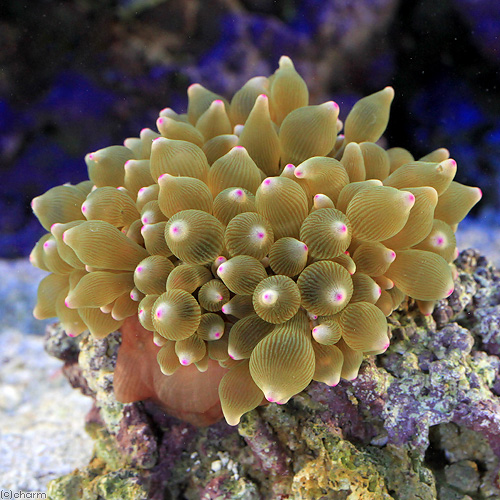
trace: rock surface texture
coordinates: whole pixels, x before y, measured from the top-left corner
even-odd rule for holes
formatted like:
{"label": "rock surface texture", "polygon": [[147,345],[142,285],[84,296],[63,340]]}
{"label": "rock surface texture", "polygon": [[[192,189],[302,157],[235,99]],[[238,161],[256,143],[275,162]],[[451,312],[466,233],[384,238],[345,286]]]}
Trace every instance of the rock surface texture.
{"label": "rock surface texture", "polygon": [[124,405],[115,401],[113,393],[113,371],[120,342],[118,332],[100,341],[87,336],[69,340],[60,329],[49,329],[45,344],[49,353],[65,361],[64,372],[72,384],[94,399],[94,406],[87,416],[86,429],[95,441],[94,455],[88,466],[49,483],[49,496],[54,499],[204,499],[266,499],[459,500],[500,499],[500,332],[500,275],[489,262],[476,251],[466,250],[457,259],[458,276],[453,294],[440,302],[432,316],[423,317],[413,303],[405,304],[390,317],[391,346],[384,355],[366,358],[358,377],[354,382],[342,381],[335,389],[315,382],[285,405],[263,406],[244,415],[238,427],[230,427],[223,421],[207,428],[196,428],[167,415],[152,403],[143,402]]}

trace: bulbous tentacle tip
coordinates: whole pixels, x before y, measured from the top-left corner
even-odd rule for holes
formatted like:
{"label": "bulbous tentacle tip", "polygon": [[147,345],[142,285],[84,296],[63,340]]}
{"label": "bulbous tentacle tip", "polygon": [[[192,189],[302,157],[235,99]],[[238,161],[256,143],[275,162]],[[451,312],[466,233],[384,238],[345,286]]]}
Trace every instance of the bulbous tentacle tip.
{"label": "bulbous tentacle tip", "polygon": [[437,171],[447,175],[453,177],[453,173],[457,168],[457,164],[455,160],[451,158],[449,158],[440,162],[436,167]]}
{"label": "bulbous tentacle tip", "polygon": [[387,250],[384,254],[384,258],[387,263],[391,263],[395,260],[397,255],[395,251],[391,249],[387,249]]}
{"label": "bulbous tentacle tip", "polygon": [[440,154],[444,157],[449,158],[450,156],[450,151],[446,148],[439,148],[435,151],[439,154]]}
{"label": "bulbous tentacle tip", "polygon": [[227,261],[226,257],[222,256],[218,256],[214,261],[214,262],[216,266],[220,266],[223,263]]}
{"label": "bulbous tentacle tip", "polygon": [[271,391],[264,391],[264,394],[267,401],[271,403],[276,403],[279,401],[279,397],[275,392]]}
{"label": "bulbous tentacle tip", "polygon": [[67,333],[68,337],[73,338],[79,337],[85,330],[82,331],[82,329],[74,329],[68,328],[70,329],[66,329],[66,335]]}
{"label": "bulbous tentacle tip", "polygon": [[403,195],[404,195],[403,200],[405,205],[409,208],[413,207],[415,203],[416,199],[414,194],[410,192],[406,191],[402,191]]}
{"label": "bulbous tentacle tip", "polygon": [[328,101],[322,104],[321,105],[321,106],[334,111],[338,111],[339,109],[339,105],[334,101]]}
{"label": "bulbous tentacle tip", "polygon": [[333,383],[329,383],[325,384],[328,385],[328,386],[333,388],[335,387],[340,383],[338,382],[331,382]]}
{"label": "bulbous tentacle tip", "polygon": [[153,339],[153,341],[154,345],[158,347],[162,347],[163,344],[164,346],[163,342],[157,339]]}
{"label": "bulbous tentacle tip", "polygon": [[165,173],[163,174],[161,174],[158,178],[158,183],[161,187],[163,185],[170,180],[174,178],[173,177],[171,174]]}
{"label": "bulbous tentacle tip", "polygon": [[394,98],[395,92],[394,88],[391,86],[387,86],[382,90],[392,99]]}
{"label": "bulbous tentacle tip", "polygon": [[454,291],[454,286],[450,288],[447,292],[445,298],[449,297],[450,296],[451,296]]}
{"label": "bulbous tentacle tip", "polygon": [[279,60],[279,67],[280,69],[288,67],[294,68],[293,62],[292,61],[290,57],[285,55],[282,55]]}
{"label": "bulbous tentacle tip", "polygon": [[198,90],[203,89],[203,87],[198,83],[194,83],[190,85],[189,85],[187,89],[188,95],[191,93],[195,92]]}
{"label": "bulbous tentacle tip", "polygon": [[385,353],[389,346],[390,346],[390,342],[387,342],[381,346],[370,351],[367,351],[363,353],[366,355],[379,355]]}
{"label": "bulbous tentacle tip", "polygon": [[241,417],[238,417],[240,418],[226,416],[225,418],[228,425],[233,426],[233,427],[239,425],[240,421],[241,421]]}
{"label": "bulbous tentacle tip", "polygon": [[160,135],[161,136],[155,137],[152,141],[152,151],[162,147],[165,147],[172,142],[172,140],[167,138]]}

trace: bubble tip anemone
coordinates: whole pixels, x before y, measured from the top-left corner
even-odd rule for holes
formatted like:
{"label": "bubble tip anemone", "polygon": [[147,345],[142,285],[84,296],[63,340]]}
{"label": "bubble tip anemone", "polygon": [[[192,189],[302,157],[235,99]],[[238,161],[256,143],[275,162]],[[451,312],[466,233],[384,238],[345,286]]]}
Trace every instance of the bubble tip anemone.
{"label": "bubble tip anemone", "polygon": [[314,379],[335,386],[341,373],[348,380],[355,380],[364,355],[383,353],[388,347],[386,316],[408,296],[419,299],[419,309],[426,314],[436,301],[453,293],[449,260],[456,254],[455,226],[482,196],[481,190],[452,182],[457,166],[444,148],[415,163],[410,152],[396,148],[401,158],[377,145],[387,125],[394,89],[390,86],[357,102],[343,124],[338,118],[339,106],[333,100],[310,106],[308,89],[288,57],[284,55],[274,76],[252,79],[229,102],[198,84],[188,86],[188,115],[180,115],[165,107],[155,123],[164,136],[147,127],[135,138],[85,156],[90,180],[75,186],[66,184],[35,198],[30,205],[48,232],[29,254],[31,263],[51,273],[41,282],[34,317],[47,318],[58,314],[71,335],[87,326],[99,339],[120,327],[123,336],[115,373],[116,396],[123,403],[151,397],[171,414],[198,424],[212,423],[224,413],[229,424],[236,425],[242,414],[267,401],[284,404]]}

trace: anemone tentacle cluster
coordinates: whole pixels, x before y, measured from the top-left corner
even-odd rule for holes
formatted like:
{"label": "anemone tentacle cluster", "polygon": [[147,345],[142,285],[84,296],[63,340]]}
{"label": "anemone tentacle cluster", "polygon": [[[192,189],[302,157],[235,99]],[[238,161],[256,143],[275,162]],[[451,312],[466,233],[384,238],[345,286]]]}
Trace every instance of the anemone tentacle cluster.
{"label": "anemone tentacle cluster", "polygon": [[40,283],[35,315],[39,318],[58,316],[67,333],[74,336],[88,330],[97,338],[119,329],[127,318],[135,315],[160,348],[156,359],[166,377],[192,364],[202,373],[215,361],[227,370],[218,389],[226,422],[235,426],[242,415],[266,401],[284,403],[314,380],[333,386],[341,379],[354,380],[365,354],[381,354],[390,345],[386,317],[409,296],[416,300],[422,312],[430,315],[436,301],[452,294],[457,225],[481,197],[481,190],[455,183],[456,162],[441,148],[416,161],[409,151],[397,147],[386,150],[377,144],[387,125],[394,92],[390,86],[357,102],[343,124],[338,118],[339,106],[332,101],[310,106],[307,86],[285,55],[272,77],[253,77],[228,101],[197,84],[190,85],[188,113],[180,115],[168,107],[160,112],[156,131],[144,128],[138,137],[125,139],[123,146],[110,146],[85,156],[90,181],[55,187],[32,201],[33,210],[48,233],[33,247],[31,263],[51,273]]}

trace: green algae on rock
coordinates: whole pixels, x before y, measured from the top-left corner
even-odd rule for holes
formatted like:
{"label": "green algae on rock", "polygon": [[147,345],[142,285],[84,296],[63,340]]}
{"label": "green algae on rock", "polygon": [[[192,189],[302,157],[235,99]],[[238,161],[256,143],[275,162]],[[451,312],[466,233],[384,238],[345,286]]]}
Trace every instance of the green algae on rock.
{"label": "green algae on rock", "polygon": [[[382,353],[390,346],[386,318],[408,296],[417,300],[422,313],[431,314],[435,302],[453,293],[454,230],[481,196],[481,190],[453,182],[457,165],[442,148],[417,161],[410,153],[397,147],[386,151],[376,144],[387,126],[394,91],[390,86],[357,102],[343,124],[338,118],[339,106],[332,101],[317,105],[310,104],[307,87],[288,57],[283,56],[274,75],[249,82],[229,102],[196,83],[188,88],[188,114],[178,114],[168,107],[162,110],[156,124],[159,132],[144,128],[139,136],[86,155],[89,182],[55,187],[32,201],[33,210],[48,233],[37,243],[30,256],[32,264],[51,273],[40,284],[35,316],[39,318],[58,316],[68,335],[78,335],[87,329],[99,339],[120,328],[124,339],[120,350],[114,381],[117,398],[123,403],[152,398],[172,414],[203,426],[217,420],[223,412],[227,422],[235,426],[243,415],[265,401],[285,403],[315,380],[337,385],[339,378],[355,379],[364,355]],[[248,350],[238,346],[230,332],[251,313],[270,325]],[[220,318],[219,337],[205,333],[206,311]],[[239,300],[248,303],[242,314],[230,314],[224,307]],[[323,334],[335,323],[339,338]],[[367,278],[373,280],[372,293],[365,293]],[[246,354],[231,360],[229,345],[233,351]],[[197,404],[185,403],[186,394],[194,400]],[[139,334],[138,320],[145,331]]]}

